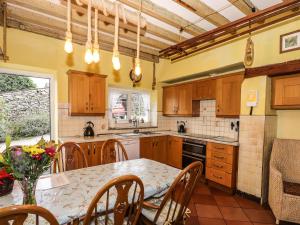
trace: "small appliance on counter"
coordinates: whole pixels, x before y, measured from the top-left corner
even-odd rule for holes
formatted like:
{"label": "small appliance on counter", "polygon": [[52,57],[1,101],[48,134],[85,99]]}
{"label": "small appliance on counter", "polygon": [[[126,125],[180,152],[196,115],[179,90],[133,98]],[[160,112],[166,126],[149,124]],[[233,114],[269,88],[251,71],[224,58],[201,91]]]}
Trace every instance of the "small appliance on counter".
{"label": "small appliance on counter", "polygon": [[186,123],[183,121],[177,121],[178,134],[179,133],[185,133],[186,131]]}
{"label": "small appliance on counter", "polygon": [[86,123],[87,125],[84,129],[84,137],[94,137],[94,129],[93,131],[94,126],[93,122],[89,121]]}

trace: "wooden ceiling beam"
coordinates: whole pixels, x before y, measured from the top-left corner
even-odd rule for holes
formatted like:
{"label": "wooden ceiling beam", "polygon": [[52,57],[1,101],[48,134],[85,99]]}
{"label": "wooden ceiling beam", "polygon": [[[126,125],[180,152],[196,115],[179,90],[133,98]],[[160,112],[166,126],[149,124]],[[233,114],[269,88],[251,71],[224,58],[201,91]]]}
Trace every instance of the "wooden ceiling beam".
{"label": "wooden ceiling beam", "polygon": [[[38,20],[37,15],[31,15],[25,12],[24,16],[27,15],[27,19],[30,19],[32,16],[32,19],[38,21],[41,19],[45,20],[47,16],[58,18],[55,20],[61,20],[65,21],[65,10],[64,6],[54,5],[48,5],[46,4],[42,6],[38,4],[42,0],[32,0],[36,3],[34,10],[31,8],[29,8],[31,3],[26,3],[24,2],[21,6],[31,11],[32,12],[36,12],[40,15],[44,15],[45,16],[39,19]],[[158,49],[163,49],[164,47],[168,47],[168,45],[164,43],[148,37],[141,36],[141,43]],[[87,19],[86,15],[79,16],[74,12],[72,18],[73,26],[74,28],[74,23],[83,26],[87,27]],[[110,24],[105,24],[101,21],[99,21],[99,30],[107,33],[114,34],[114,26]],[[122,37],[132,41],[136,41],[136,34],[130,31],[126,32],[121,29],[120,32],[120,37]],[[20,0],[7,0],[8,4],[17,4]],[[14,7],[10,9],[13,11],[20,11],[22,8]],[[45,12],[46,8],[48,10]],[[21,11],[20,14],[21,16]],[[101,40],[101,35],[100,38]]]}
{"label": "wooden ceiling beam", "polygon": [[[146,14],[164,22],[179,29],[179,30],[183,28],[184,28],[184,31],[194,36],[202,33],[206,31],[205,30],[197,26],[193,25],[188,21],[177,15],[153,3],[149,0],[143,0],[143,3],[142,12]],[[136,10],[139,10],[140,5],[140,1],[138,0],[118,0],[122,3]]]}
{"label": "wooden ceiling beam", "polygon": [[190,0],[172,0],[177,3],[194,13],[198,15],[204,19],[218,27],[225,24],[230,22],[229,20],[222,15],[211,8],[205,4],[200,1]]}
{"label": "wooden ceiling beam", "polygon": [[[44,27],[34,24],[27,22],[22,21],[18,21],[14,19],[8,19],[8,26],[11,28],[20,29],[26,31],[53,38],[63,40],[65,39],[65,32],[54,29],[48,27]],[[150,53],[141,52],[140,55],[141,59],[149,61],[158,63],[160,58],[156,55],[148,54]],[[129,48],[123,46],[119,46],[119,50],[121,54],[131,57],[135,57],[135,51]],[[100,49],[108,51],[112,51],[113,47],[113,43],[105,42],[104,41],[100,43]],[[73,42],[77,44],[84,45],[85,45],[85,38],[74,33],[73,38]]]}
{"label": "wooden ceiling beam", "polygon": [[227,0],[231,3],[236,7],[242,12],[246,15],[248,15],[252,13],[253,13],[251,8],[246,4],[244,0]]}
{"label": "wooden ceiling beam", "polygon": [[[56,30],[60,33],[61,32],[65,33],[65,22],[61,20],[55,20],[55,22],[54,23],[54,19],[43,15],[35,14],[33,12],[29,12],[19,9],[14,8],[12,9],[9,4],[8,7],[8,18],[14,20],[22,22],[26,22],[30,24],[52,30]],[[78,36],[86,42],[86,34],[87,30],[86,26],[76,25],[78,26],[73,26],[73,34]],[[136,44],[135,42],[131,42],[120,39],[119,41],[119,45],[125,47],[130,48],[134,51],[136,51]],[[99,35],[101,39],[100,44],[103,42],[113,44],[113,36],[104,33],[100,33]],[[141,51],[149,54],[156,55],[158,54],[158,51],[152,48],[144,47],[146,46],[141,46]],[[35,33],[39,33],[38,31]]]}

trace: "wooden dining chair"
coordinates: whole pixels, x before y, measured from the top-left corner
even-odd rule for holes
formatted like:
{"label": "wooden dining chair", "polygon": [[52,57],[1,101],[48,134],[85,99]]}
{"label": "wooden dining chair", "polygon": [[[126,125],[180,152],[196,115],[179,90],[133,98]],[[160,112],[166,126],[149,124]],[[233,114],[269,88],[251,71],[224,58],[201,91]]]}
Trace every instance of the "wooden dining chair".
{"label": "wooden dining chair", "polygon": [[20,225],[27,224],[27,222],[32,225],[36,224],[36,225],[40,224],[40,220],[44,220],[48,222],[49,225],[59,225],[58,221],[56,219],[52,213],[46,209],[38,206],[32,205],[16,205],[18,206],[13,206],[2,208],[0,208],[0,224],[3,225]]}
{"label": "wooden dining chair", "polygon": [[177,177],[167,192],[163,197],[157,198],[152,198],[144,202],[143,205],[142,215],[140,220],[141,224],[155,224],[159,225],[168,224],[172,225],[175,224],[184,224],[189,212],[188,205],[196,185],[199,181],[203,170],[203,164],[200,162],[194,162],[185,168]]}
{"label": "wooden dining chair", "polygon": [[62,172],[77,169],[84,168],[88,167],[87,159],[85,154],[81,147],[76,143],[72,142],[66,142],[59,146],[59,147],[53,163],[53,173],[60,172]]}
{"label": "wooden dining chair", "polygon": [[121,142],[115,139],[110,139],[106,141],[105,141],[101,149],[101,164],[106,164],[111,163],[128,160],[128,156],[124,147]]}
{"label": "wooden dining chair", "polygon": [[121,225],[125,224],[130,225],[136,225],[141,211],[144,197],[144,187],[142,181],[137,176],[131,175],[125,175],[114,179],[110,181],[100,189],[90,204],[82,225],[89,225],[93,224],[97,225]]}

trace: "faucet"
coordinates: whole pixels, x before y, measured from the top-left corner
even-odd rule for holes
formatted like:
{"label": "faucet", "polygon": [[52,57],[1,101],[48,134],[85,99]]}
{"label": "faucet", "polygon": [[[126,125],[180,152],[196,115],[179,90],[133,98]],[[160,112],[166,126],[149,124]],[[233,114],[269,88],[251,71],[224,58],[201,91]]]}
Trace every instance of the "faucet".
{"label": "faucet", "polygon": [[138,127],[139,121],[136,117],[133,119],[132,120],[133,125],[136,129]]}

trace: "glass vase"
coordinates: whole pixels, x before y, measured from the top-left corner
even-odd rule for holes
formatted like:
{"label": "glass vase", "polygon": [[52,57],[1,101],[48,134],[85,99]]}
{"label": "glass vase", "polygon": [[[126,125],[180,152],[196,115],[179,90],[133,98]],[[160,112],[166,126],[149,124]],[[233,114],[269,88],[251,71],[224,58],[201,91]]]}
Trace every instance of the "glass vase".
{"label": "glass vase", "polygon": [[19,181],[23,194],[23,205],[28,205],[26,204],[32,205],[36,205],[36,200],[35,195],[36,187],[38,179],[34,179],[24,178],[23,180]]}

